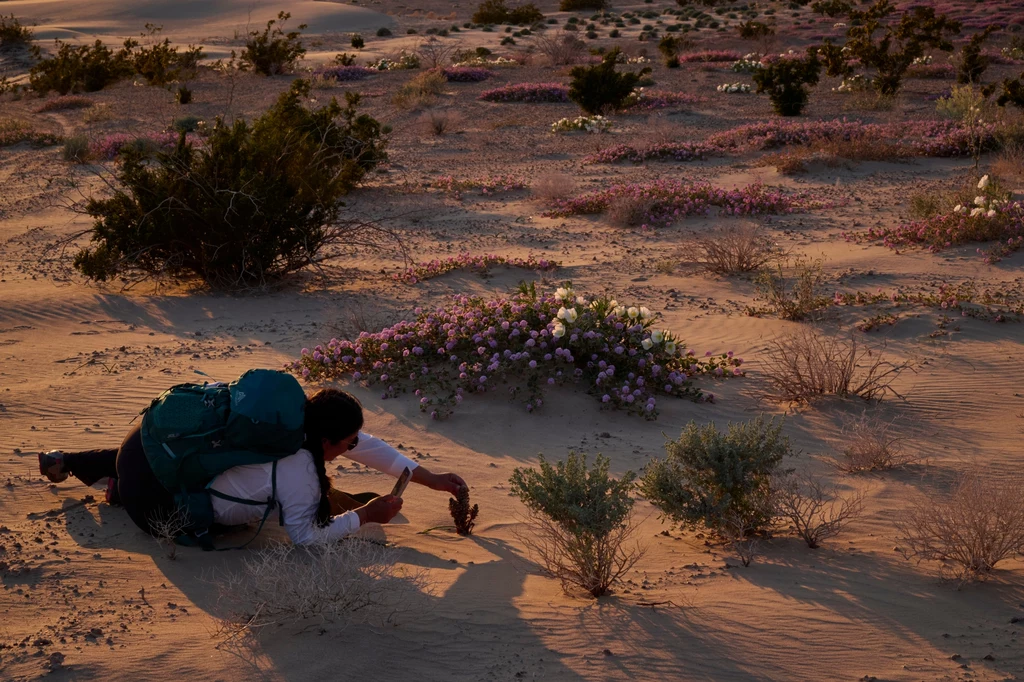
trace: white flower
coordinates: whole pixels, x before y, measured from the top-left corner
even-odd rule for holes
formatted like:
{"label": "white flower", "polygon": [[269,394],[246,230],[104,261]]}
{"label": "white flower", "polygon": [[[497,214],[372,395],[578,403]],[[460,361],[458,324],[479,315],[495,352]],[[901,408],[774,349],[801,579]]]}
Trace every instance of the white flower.
{"label": "white flower", "polygon": [[653,316],[652,312],[648,308],[641,306],[639,309],[639,315],[642,320],[648,320]]}
{"label": "white flower", "polygon": [[957,204],[953,210],[954,212],[955,213],[959,214],[965,211],[964,207],[961,204]]}
{"label": "white flower", "polygon": [[608,302],[609,307],[614,308],[619,306],[617,300],[613,299]]}
{"label": "white flower", "polygon": [[555,338],[562,338],[566,331],[565,327],[559,322],[555,322],[552,329],[552,336]]}
{"label": "white flower", "polygon": [[558,310],[557,317],[570,324],[575,322],[578,316],[578,314],[575,308],[567,308],[563,307]]}
{"label": "white flower", "polygon": [[980,180],[977,186],[979,190],[983,190],[987,188],[990,182],[989,175],[985,174]]}
{"label": "white flower", "polygon": [[996,211],[993,209],[989,209],[986,214],[985,214],[987,218],[994,218],[996,215]]}
{"label": "white flower", "polygon": [[986,203],[986,198],[983,196],[977,196],[974,201],[974,204],[978,206],[984,206]]}
{"label": "white flower", "polygon": [[641,344],[645,351],[646,350],[650,350],[653,346],[654,345],[650,338],[646,338],[642,340]]}
{"label": "white flower", "polygon": [[984,209],[979,207],[973,209],[970,213],[970,217],[976,217],[984,213]]}
{"label": "white flower", "polygon": [[554,296],[556,300],[560,301],[568,299],[571,299],[573,293],[571,289],[569,289],[562,287],[558,287],[555,292]]}
{"label": "white flower", "polygon": [[639,314],[639,310],[636,306],[627,308],[627,315],[632,319],[636,319]]}
{"label": "white flower", "polygon": [[613,307],[613,312],[615,316],[621,317],[626,314],[626,307],[619,305]]}
{"label": "white flower", "polygon": [[668,341],[664,346],[665,353],[671,356],[676,353],[676,343],[673,341]]}
{"label": "white flower", "polygon": [[665,332],[661,330],[656,330],[651,332],[651,339],[654,344],[659,344],[664,340]]}
{"label": "white flower", "polygon": [[577,296],[576,299],[576,303],[580,305],[585,305],[586,301],[584,297],[582,296]]}

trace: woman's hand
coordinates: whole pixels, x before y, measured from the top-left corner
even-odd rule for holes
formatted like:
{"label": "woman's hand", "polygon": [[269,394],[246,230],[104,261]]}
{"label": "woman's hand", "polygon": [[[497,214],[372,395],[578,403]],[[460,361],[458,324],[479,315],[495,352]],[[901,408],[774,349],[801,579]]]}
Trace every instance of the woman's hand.
{"label": "woman's hand", "polygon": [[448,493],[454,497],[461,488],[468,487],[463,479],[455,473],[446,473],[434,474],[424,467],[420,466],[413,470],[412,481],[423,485],[431,489]]}
{"label": "woman's hand", "polygon": [[400,512],[403,503],[402,499],[389,494],[384,496],[377,497],[361,507],[357,508],[355,511],[359,517],[361,525],[370,522],[385,524],[391,520]]}

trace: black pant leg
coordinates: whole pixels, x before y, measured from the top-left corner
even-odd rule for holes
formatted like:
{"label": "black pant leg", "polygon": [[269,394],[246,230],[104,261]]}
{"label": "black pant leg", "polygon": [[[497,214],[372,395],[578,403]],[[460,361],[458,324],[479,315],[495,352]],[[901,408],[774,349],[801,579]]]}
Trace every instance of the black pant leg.
{"label": "black pant leg", "polygon": [[127,436],[117,455],[116,462],[116,472],[118,479],[118,491],[121,503],[133,521],[141,529],[152,535],[150,523],[153,519],[168,518],[175,508],[174,496],[165,489],[153,473],[143,449],[140,430],[137,425]]}
{"label": "black pant leg", "polygon": [[116,459],[119,451],[115,449],[97,449],[70,453],[63,453],[64,464],[67,471],[86,485],[92,485],[105,477],[116,477]]}

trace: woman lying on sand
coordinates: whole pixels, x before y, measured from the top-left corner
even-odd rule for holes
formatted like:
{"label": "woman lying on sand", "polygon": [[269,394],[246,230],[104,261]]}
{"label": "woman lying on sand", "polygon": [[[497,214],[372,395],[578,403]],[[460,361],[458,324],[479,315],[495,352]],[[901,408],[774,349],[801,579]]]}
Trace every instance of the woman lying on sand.
{"label": "woman lying on sand", "polygon": [[[295,544],[305,544],[318,540],[342,538],[358,529],[364,522],[387,523],[402,509],[402,498],[391,495],[377,496],[374,492],[350,495],[332,488],[324,465],[340,455],[398,478],[406,467],[412,471],[411,481],[455,496],[466,483],[455,473],[433,474],[376,437],[360,432],[364,422],[361,404],[351,395],[338,389],[322,389],[305,400],[305,441],[301,450],[276,461],[276,496],[274,492],[274,467],[271,462],[236,466],[216,476],[209,485],[215,523],[226,526],[260,522],[277,516]],[[38,455],[40,473],[56,484],[72,475],[88,486],[108,476],[107,502],[122,504],[139,529],[158,536],[152,525],[158,520],[171,518],[177,506],[175,498],[158,480],[144,451],[140,425],[131,430],[119,448],[71,452],[52,451]],[[242,500],[277,500],[276,509],[268,515],[267,503],[247,504],[216,496],[221,495]]]}

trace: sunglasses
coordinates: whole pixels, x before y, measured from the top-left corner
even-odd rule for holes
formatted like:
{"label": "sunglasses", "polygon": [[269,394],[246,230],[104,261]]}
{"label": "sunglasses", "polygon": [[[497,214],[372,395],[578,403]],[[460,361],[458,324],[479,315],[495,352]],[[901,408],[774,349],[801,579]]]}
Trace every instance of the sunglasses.
{"label": "sunglasses", "polygon": [[347,449],[350,451],[354,449],[358,446],[359,442],[359,438],[358,433],[349,444]]}

